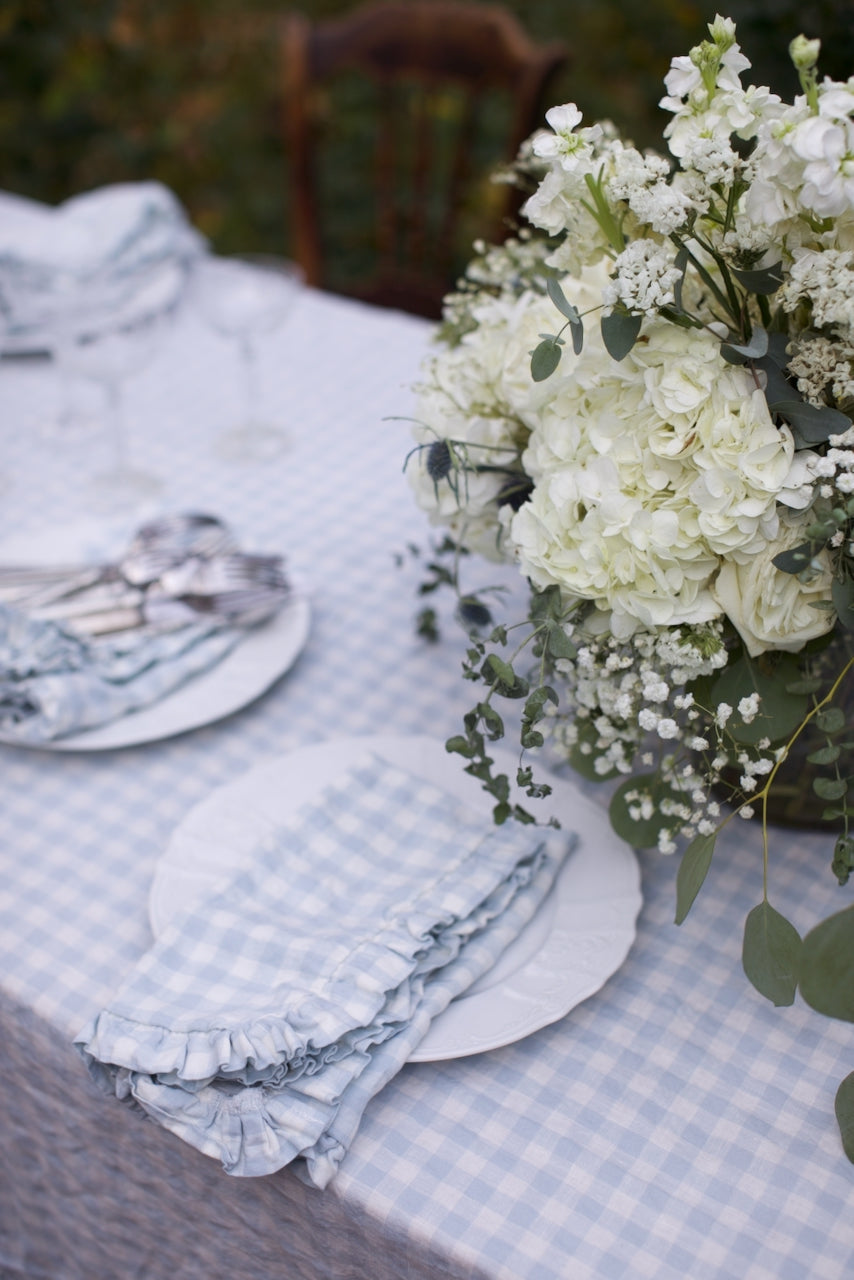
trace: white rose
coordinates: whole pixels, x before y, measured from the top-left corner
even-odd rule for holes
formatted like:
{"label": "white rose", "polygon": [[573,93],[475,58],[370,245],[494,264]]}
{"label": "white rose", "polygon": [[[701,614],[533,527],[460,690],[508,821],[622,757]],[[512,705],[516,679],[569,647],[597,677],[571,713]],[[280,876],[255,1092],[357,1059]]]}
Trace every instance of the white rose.
{"label": "white rose", "polygon": [[817,603],[830,601],[832,575],[826,567],[805,585],[794,575],[781,572],[771,563],[776,555],[797,545],[804,540],[802,528],[795,524],[785,526],[780,537],[743,565],[730,561],[724,563],[712,587],[714,596],[741,636],[749,654],[755,656],[769,649],[797,651],[809,640],[827,633],[834,626],[835,616],[831,611],[814,607]]}

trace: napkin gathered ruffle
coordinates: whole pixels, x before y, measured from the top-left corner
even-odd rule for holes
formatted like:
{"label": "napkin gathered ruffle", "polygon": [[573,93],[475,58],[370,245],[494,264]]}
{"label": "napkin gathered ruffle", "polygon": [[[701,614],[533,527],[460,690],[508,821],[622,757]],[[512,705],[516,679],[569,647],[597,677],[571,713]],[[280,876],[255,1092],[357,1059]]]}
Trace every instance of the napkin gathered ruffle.
{"label": "napkin gathered ruffle", "polygon": [[92,641],[75,636],[52,621],[34,619],[10,606],[0,605],[0,741],[36,745],[105,724],[159,700],[193,677],[214,666],[235,646],[243,632],[238,628],[205,621],[154,634],[139,629]]}
{"label": "napkin gathered ruffle", "polygon": [[326,1186],[349,1148],[369,1100],[402,1068],[436,1016],[494,964],[541,904],[574,840],[570,835],[529,826],[493,827],[489,818],[369,752],[268,837],[227,884],[173,918],[107,1007],[75,1041],[96,1081],[236,1174],[249,1177],[271,1173],[295,1160],[297,1174],[318,1187]]}

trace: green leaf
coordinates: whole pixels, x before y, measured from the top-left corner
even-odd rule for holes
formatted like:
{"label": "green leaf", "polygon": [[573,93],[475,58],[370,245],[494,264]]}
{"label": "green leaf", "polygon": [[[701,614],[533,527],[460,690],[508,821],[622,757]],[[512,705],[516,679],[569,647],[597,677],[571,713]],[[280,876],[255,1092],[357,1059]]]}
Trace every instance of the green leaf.
{"label": "green leaf", "polygon": [[767,296],[773,294],[783,282],[782,262],[778,262],[769,267],[756,270],[744,270],[732,269],[732,274],[736,279],[748,292]]}
{"label": "green leaf", "polygon": [[807,714],[809,702],[804,694],[789,692],[789,687],[800,677],[800,668],[796,656],[785,653],[777,660],[766,663],[754,660],[745,654],[726,667],[712,685],[711,697],[715,706],[722,701],[737,709],[740,699],[757,691],[760,697],[759,714],[749,723],[745,723],[736,710],[727,723],[727,730],[737,743],[752,744],[767,736],[773,741],[788,739]]}
{"label": "green leaf", "polygon": [[568,301],[557,278],[551,275],[547,281],[547,290],[548,296],[563,316],[571,322],[580,322],[580,316],[575,306]]}
{"label": "green leaf", "polygon": [[841,750],[840,746],[833,744],[818,749],[807,755],[807,762],[820,765],[826,765],[835,762],[841,754]]}
{"label": "green leaf", "polygon": [[556,277],[552,276],[547,281],[547,291],[548,295],[556,307],[569,323],[574,353],[578,354],[582,351],[584,334],[583,323],[577,308],[565,297],[561,286]]}
{"label": "green leaf", "polygon": [[822,680],[816,676],[812,676],[792,681],[786,684],[786,691],[793,694],[807,694],[819,691],[822,687]]}
{"label": "green leaf", "polygon": [[[597,772],[595,765],[597,760],[602,754],[602,749],[596,746],[599,734],[591,720],[576,720],[577,740],[570,749],[569,758],[570,765],[580,776],[589,781],[598,782],[608,780],[616,776],[617,770],[611,766],[604,774]],[[590,751],[584,751],[582,747],[589,747]]]}
{"label": "green leaf", "polygon": [[[646,848],[656,846],[660,832],[664,831],[672,833],[680,827],[682,819],[673,814],[664,815],[659,808],[664,800],[684,804],[684,797],[662,782],[658,774],[639,774],[626,779],[615,791],[609,807],[609,815],[612,826],[617,835],[636,848]],[[633,796],[638,792],[652,802],[652,814],[648,817],[634,816],[631,810],[637,808],[639,803]]]}
{"label": "green leaf", "polygon": [[478,707],[488,738],[493,741],[500,739],[504,736],[504,723],[499,713],[489,703],[480,703]]}
{"label": "green leaf", "polygon": [[770,410],[784,418],[792,427],[796,436],[796,443],[800,446],[823,443],[832,434],[842,434],[851,424],[851,419],[839,411],[829,407],[812,405],[800,400],[773,401],[769,406]]}
{"label": "green leaf", "polygon": [[[765,390],[766,401],[770,404],[794,399],[797,394],[794,388],[785,376],[784,367],[771,353],[754,361],[754,366],[765,374]],[[772,339],[779,335],[771,335]]]}
{"label": "green leaf", "polygon": [[854,1071],[842,1081],[837,1091],[835,1101],[835,1112],[840,1131],[843,1148],[848,1159],[854,1164]]}
{"label": "green leaf", "polygon": [[821,798],[828,801],[840,800],[846,793],[848,789],[848,783],[845,779],[835,778],[815,777],[812,783],[814,792]]}
{"label": "green leaf", "polygon": [[560,624],[555,623],[548,627],[547,640],[547,649],[550,656],[557,659],[559,658],[572,659],[577,656],[577,649],[572,640],[568,637]]}
{"label": "green leaf", "polygon": [[779,571],[793,575],[799,573],[809,565],[813,557],[814,547],[812,542],[807,541],[773,556],[772,563]]}
{"label": "green leaf", "polygon": [[616,309],[610,313],[601,317],[600,326],[604,344],[610,356],[617,361],[621,361],[632,349],[637,339],[642,323],[642,315],[630,313],[624,310]]}
{"label": "green leaf", "polygon": [[561,345],[556,337],[550,336],[543,339],[531,353],[531,378],[536,382],[547,380],[557,368],[560,362],[562,351]]}
{"label": "green leaf", "polygon": [[799,982],[801,994],[808,1004],[822,1014],[854,1023],[854,905],[832,915],[813,928],[804,939]]}
{"label": "green leaf", "polygon": [[717,832],[707,835],[699,835],[692,840],[684,851],[677,874],[676,883],[677,897],[675,923],[680,924],[684,921],[705,879],[710,866],[715,847]]}
{"label": "green leaf", "polygon": [[834,579],[831,585],[831,598],[841,625],[847,629],[854,630],[854,579],[847,578],[843,579]]}
{"label": "green leaf", "polygon": [[542,591],[537,592],[532,598],[530,615],[533,621],[540,622],[550,618],[555,620],[559,619],[563,610],[560,588],[555,584]]}
{"label": "green leaf", "polygon": [[834,735],[845,729],[846,725],[845,713],[840,707],[830,706],[817,713],[815,719],[816,726],[828,735]]}
{"label": "green leaf", "polygon": [[743,363],[748,360],[757,360],[765,356],[768,351],[768,333],[764,328],[757,326],[753,331],[750,340],[746,344],[728,343],[723,343],[721,347],[721,356],[730,363]]}
{"label": "green leaf", "polygon": [[689,259],[687,247],[683,245],[679,249],[674,259],[674,265],[681,273],[674,286],[674,301],[677,312],[682,312],[682,294],[684,285],[684,281]]}
{"label": "green leaf", "polygon": [[543,717],[546,701],[559,706],[559,699],[557,694],[551,686],[544,685],[536,688],[528,697],[525,704],[523,714],[524,718],[532,723],[536,722]]}
{"label": "green leaf", "polygon": [[455,735],[448,739],[445,744],[445,749],[447,753],[454,753],[470,759],[476,754],[475,749],[468,739],[461,735]]}
{"label": "green leaf", "polygon": [[767,902],[764,901],[750,911],[745,922],[742,957],[744,971],[755,988],[776,1006],[792,1005],[797,988],[799,964],[802,947],[801,938],[793,925]]}

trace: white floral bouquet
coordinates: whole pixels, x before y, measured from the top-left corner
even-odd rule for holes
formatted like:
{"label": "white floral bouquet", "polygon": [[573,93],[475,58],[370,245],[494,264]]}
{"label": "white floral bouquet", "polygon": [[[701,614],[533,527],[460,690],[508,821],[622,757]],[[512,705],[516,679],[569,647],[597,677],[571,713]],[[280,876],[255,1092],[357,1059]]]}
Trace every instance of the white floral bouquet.
{"label": "white floral bouquet", "polygon": [[[840,699],[854,656],[854,81],[819,79],[819,42],[800,36],[789,46],[803,90],[792,103],[740,80],[748,66],[731,20],[719,16],[709,26],[709,39],[673,61],[665,82],[667,156],[640,152],[606,122],[585,127],[575,105],[555,106],[520,155],[512,180],[529,183],[524,228],[500,247],[482,246],[446,306],[438,341],[424,368],[408,470],[418,502],[445,534],[422,590],[451,583],[470,637],[464,671],[484,692],[448,746],[495,797],[495,820],[534,821],[493,768],[488,745],[505,734],[500,700],[518,700],[524,749],[548,745],[588,777],[616,780],[610,811],[613,827],[635,846],[683,851],[677,878],[677,921],[683,920],[706,876],[719,830],[736,815],[761,817],[766,838],[775,782],[799,741],[812,732],[813,788],[836,832],[832,869],[843,884],[854,867],[854,744]],[[835,913],[803,939],[765,897],[745,923],[744,966],[753,984],[776,1004],[792,1003],[797,989],[820,1011],[854,1021],[854,907]],[[531,589],[526,617],[497,624],[489,592],[462,588],[460,568],[465,554],[516,565]],[[836,1097],[846,1150],[854,1160],[854,1072]],[[546,793],[523,754],[517,781],[531,797]],[[435,614],[427,608],[421,626],[429,634]]]}

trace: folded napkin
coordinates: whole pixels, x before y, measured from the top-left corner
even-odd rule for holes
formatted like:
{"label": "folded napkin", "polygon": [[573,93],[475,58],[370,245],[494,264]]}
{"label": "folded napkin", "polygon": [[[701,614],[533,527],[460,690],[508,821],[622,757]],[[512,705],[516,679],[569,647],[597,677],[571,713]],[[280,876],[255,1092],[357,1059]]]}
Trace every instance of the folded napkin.
{"label": "folded napkin", "polygon": [[205,250],[206,241],[189,223],[181,204],[170,190],[156,181],[113,184],[73,197],[56,208],[0,192],[0,310],[5,312],[8,329],[4,342],[8,350],[25,349],[37,344],[53,347],[51,328],[57,312],[68,306],[68,293],[84,288],[91,309],[93,295],[101,299],[106,312],[111,310],[128,280],[143,269],[166,260],[184,263]]}
{"label": "folded napkin", "polygon": [[573,841],[569,835],[528,826],[492,827],[489,820],[433,786],[368,753],[267,838],[230,882],[174,918],[107,1007],[83,1031],[75,1042],[98,1083],[240,1176],[265,1175],[295,1160],[295,1172],[318,1187],[326,1186],[349,1148],[369,1101],[405,1063],[437,1015],[495,962],[541,903]]}
{"label": "folded napkin", "polygon": [[9,606],[0,605],[0,741],[35,745],[101,725],[154,702],[221,660],[246,632],[206,621],[159,634],[129,631],[108,639],[86,640],[72,635],[53,622],[33,619]]}

